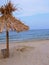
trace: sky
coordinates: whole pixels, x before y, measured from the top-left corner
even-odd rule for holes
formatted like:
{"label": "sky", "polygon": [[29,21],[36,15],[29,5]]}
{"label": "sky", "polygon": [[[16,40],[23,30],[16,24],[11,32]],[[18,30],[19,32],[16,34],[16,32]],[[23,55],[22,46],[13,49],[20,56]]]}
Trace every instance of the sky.
{"label": "sky", "polygon": [[[15,13],[13,13],[15,17],[16,17],[22,21],[24,23],[29,26],[30,29],[49,29],[49,0],[12,0],[11,1],[14,5],[14,6],[18,8],[18,11],[15,11]],[[0,6],[6,3],[8,3],[6,2],[11,0],[8,0],[1,0],[0,2]]]}

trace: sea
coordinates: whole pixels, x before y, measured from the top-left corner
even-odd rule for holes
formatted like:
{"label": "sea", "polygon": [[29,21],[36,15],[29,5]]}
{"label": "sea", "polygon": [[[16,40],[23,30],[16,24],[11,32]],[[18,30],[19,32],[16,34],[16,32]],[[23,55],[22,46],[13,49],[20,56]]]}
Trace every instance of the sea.
{"label": "sea", "polygon": [[[9,41],[11,41],[15,42],[13,41],[18,42],[24,41],[35,40],[49,40],[49,29],[32,29],[34,30],[30,30],[23,32],[16,33],[18,32],[14,31],[9,31]],[[0,33],[0,43],[6,42],[6,31],[3,31],[5,32]]]}

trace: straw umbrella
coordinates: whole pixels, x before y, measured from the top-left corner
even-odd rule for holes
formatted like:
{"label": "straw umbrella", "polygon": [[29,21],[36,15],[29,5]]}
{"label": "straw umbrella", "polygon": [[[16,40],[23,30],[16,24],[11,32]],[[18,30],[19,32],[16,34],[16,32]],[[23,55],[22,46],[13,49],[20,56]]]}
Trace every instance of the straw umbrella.
{"label": "straw umbrella", "polygon": [[1,12],[0,21],[0,32],[3,32],[3,29],[6,29],[6,45],[7,53],[7,57],[9,57],[9,30],[14,30],[12,31],[16,30],[18,32],[24,31],[29,29],[30,28],[19,20],[15,18],[12,14],[12,12],[13,12],[18,9],[12,6],[14,5],[10,2],[9,2],[5,5],[0,7],[0,14]]}

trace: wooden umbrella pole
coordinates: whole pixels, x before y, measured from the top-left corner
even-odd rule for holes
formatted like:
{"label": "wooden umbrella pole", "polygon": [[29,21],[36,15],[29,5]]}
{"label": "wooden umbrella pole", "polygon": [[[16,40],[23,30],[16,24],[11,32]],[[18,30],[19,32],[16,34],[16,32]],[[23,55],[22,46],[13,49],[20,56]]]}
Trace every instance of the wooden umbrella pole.
{"label": "wooden umbrella pole", "polygon": [[7,29],[6,32],[6,41],[7,53],[7,57],[9,57],[9,33]]}

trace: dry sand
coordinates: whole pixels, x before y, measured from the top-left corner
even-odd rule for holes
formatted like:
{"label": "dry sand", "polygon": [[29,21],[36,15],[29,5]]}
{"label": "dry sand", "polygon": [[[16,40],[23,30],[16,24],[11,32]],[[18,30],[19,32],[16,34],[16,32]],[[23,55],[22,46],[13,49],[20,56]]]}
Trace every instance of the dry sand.
{"label": "dry sand", "polygon": [[[1,58],[2,56],[1,51],[0,54],[0,65],[49,65],[49,40],[40,40],[38,41],[30,41],[15,43],[17,42],[11,42],[10,45],[10,57],[5,59]],[[6,45],[4,44],[0,44],[0,50],[6,47]]]}

